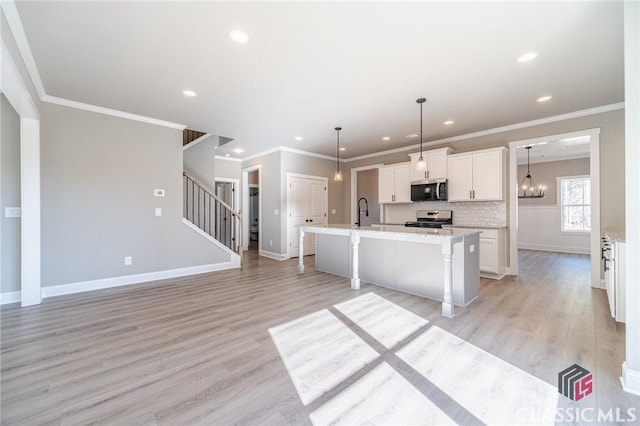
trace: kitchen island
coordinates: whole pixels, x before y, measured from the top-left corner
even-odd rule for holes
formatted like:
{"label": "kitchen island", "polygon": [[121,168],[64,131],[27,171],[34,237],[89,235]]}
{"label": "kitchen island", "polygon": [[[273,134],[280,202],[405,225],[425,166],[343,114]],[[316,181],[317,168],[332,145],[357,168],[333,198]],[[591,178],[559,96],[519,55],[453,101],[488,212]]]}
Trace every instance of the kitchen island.
{"label": "kitchen island", "polygon": [[[360,290],[360,280],[370,283],[436,300],[442,301],[442,316],[454,317],[454,305],[464,306],[476,299],[479,283],[479,231],[451,229],[408,228],[396,226],[359,227],[348,225],[310,226],[300,226],[300,247],[304,247],[305,233],[314,233],[316,237],[316,269],[322,271],[351,278],[351,289]],[[304,265],[300,251],[298,270],[299,275],[304,273]]]}

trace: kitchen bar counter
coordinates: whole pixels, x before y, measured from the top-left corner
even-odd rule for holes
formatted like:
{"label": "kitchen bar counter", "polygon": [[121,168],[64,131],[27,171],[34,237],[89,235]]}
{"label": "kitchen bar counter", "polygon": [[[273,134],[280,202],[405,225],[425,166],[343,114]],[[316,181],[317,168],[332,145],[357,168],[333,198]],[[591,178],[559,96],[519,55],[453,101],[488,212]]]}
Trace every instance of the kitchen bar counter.
{"label": "kitchen bar counter", "polygon": [[[300,227],[300,247],[304,247],[304,233],[314,233],[316,237],[316,269],[351,278],[351,289],[360,290],[360,279],[370,283],[442,301],[442,315],[453,318],[455,305],[466,305],[476,298],[479,281],[479,262],[478,258],[479,232],[455,229],[408,228],[393,226],[360,227],[347,225],[311,226],[305,225]],[[298,269],[298,273],[304,273],[301,251]]]}

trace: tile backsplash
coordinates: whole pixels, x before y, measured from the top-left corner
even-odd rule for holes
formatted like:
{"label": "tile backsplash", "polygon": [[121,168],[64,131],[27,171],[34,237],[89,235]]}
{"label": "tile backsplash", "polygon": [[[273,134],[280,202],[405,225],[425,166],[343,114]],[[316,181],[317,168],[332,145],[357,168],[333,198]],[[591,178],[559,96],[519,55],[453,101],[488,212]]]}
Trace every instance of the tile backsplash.
{"label": "tile backsplash", "polygon": [[462,202],[458,203],[438,202],[423,202],[408,204],[389,204],[384,207],[385,211],[385,216],[384,221],[387,223],[402,223],[416,219],[416,210],[453,210],[453,221],[454,225],[490,226],[507,226],[507,210],[505,201],[499,201],[497,202]]}

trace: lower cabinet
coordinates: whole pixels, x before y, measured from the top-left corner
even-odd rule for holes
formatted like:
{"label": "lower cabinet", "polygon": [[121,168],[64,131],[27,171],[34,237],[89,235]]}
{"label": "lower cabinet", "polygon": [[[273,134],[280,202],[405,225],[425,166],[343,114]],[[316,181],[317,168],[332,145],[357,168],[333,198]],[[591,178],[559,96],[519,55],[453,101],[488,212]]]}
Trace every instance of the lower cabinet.
{"label": "lower cabinet", "polygon": [[457,228],[468,230],[481,232],[479,239],[479,262],[481,275],[486,278],[499,279],[505,275],[506,255],[506,245],[505,228],[497,229],[471,229],[466,227],[464,228]]}

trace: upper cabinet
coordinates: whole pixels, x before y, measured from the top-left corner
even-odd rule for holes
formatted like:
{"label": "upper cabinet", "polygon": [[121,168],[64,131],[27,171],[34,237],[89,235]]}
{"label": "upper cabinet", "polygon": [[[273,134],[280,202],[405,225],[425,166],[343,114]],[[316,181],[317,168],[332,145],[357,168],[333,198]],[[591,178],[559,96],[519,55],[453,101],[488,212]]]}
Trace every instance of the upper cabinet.
{"label": "upper cabinet", "polygon": [[412,178],[411,165],[408,161],[407,163],[403,163],[380,167],[378,175],[379,179],[379,194],[378,192],[379,203],[411,203],[411,182]]}
{"label": "upper cabinet", "polygon": [[416,165],[420,157],[420,153],[409,154],[411,160],[412,180],[417,180],[441,178],[447,179],[448,160],[448,155],[454,152],[451,148],[443,148],[427,151],[423,151],[423,157],[426,163],[426,170],[417,170]]}
{"label": "upper cabinet", "polygon": [[466,153],[448,155],[448,202],[465,201],[495,201],[504,200],[504,183],[507,148],[502,147]]}

